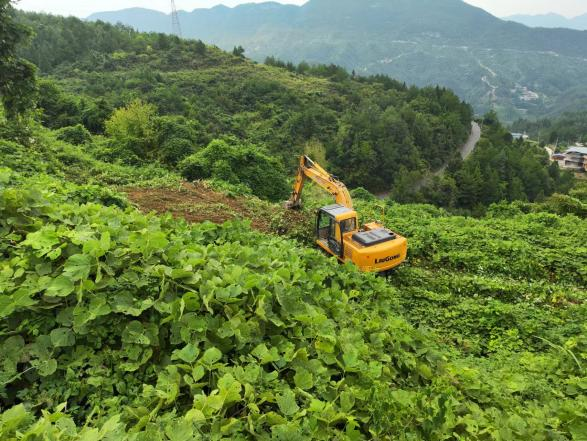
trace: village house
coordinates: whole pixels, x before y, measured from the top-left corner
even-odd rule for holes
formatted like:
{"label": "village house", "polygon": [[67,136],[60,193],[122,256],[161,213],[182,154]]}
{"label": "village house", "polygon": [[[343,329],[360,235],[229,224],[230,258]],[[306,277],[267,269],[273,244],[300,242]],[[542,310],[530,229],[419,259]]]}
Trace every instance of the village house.
{"label": "village house", "polygon": [[524,141],[529,139],[529,136],[525,133],[517,133],[513,132],[515,133],[511,133],[513,139],[516,140],[524,140]]}
{"label": "village house", "polygon": [[553,155],[552,159],[557,161],[561,168],[577,172],[587,172],[587,147],[577,146],[569,148],[564,154],[557,154]]}

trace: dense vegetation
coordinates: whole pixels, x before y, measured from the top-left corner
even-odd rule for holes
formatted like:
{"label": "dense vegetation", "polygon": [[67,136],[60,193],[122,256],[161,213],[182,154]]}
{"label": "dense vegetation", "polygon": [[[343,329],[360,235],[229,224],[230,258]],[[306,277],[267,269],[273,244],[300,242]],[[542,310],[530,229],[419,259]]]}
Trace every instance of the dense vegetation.
{"label": "dense vegetation", "polygon": [[[258,61],[274,56],[295,62],[334,63],[364,75],[384,74],[418,86],[441,85],[455,91],[461,98],[472,104],[479,115],[496,108],[503,121],[512,122],[521,117],[537,118],[585,108],[587,89],[584,79],[587,75],[587,33],[562,29],[531,29],[516,23],[503,21],[461,0],[362,0],[311,0],[300,6],[274,4],[268,5],[247,4],[232,8],[201,8],[180,15],[186,35],[206,41],[229,51],[238,44],[245,48],[247,56]],[[95,14],[89,18],[114,23],[121,22],[143,31],[170,32],[169,17],[161,12],[141,9]]]}
{"label": "dense vegetation", "polygon": [[17,55],[18,45],[29,35],[29,30],[12,19],[14,12],[10,5],[10,0],[0,0],[0,106],[4,108],[9,116],[13,117],[22,113],[33,105],[35,86],[34,78],[35,70],[33,65]]}
{"label": "dense vegetation", "polygon": [[[5,355],[0,373],[0,398],[4,412],[0,420],[1,439],[16,439],[16,433],[60,436],[64,439],[252,439],[444,439],[448,434],[466,439],[581,439],[587,408],[584,364],[587,354],[584,314],[587,250],[576,246],[587,233],[585,220],[545,213],[526,214],[514,206],[496,207],[486,220],[464,220],[427,206],[393,206],[393,223],[411,237],[411,265],[400,270],[388,284],[384,281],[335,264],[314,251],[304,250],[285,240],[259,235],[238,224],[190,226],[167,218],[148,217],[109,203],[100,187],[80,187],[46,178],[25,179],[6,169],[1,172],[0,217],[2,348]],[[48,411],[37,420],[31,406]],[[367,215],[376,206],[359,202]],[[416,331],[407,321],[434,331]]]}
{"label": "dense vegetation", "polygon": [[[512,144],[494,114],[486,116],[485,138],[472,160],[463,165],[457,159],[457,149],[467,137],[472,111],[451,92],[440,88],[415,89],[384,76],[360,77],[336,66],[285,63],[271,57],[265,66],[255,65],[240,56],[229,55],[198,41],[186,41],[160,34],[140,34],[123,27],[35,14],[23,14],[20,18],[38,32],[31,46],[22,53],[52,77],[40,81],[42,121],[47,127],[61,130],[61,139],[86,146],[85,150],[100,159],[134,166],[155,161],[189,179],[214,179],[227,181],[243,190],[271,200],[283,199],[287,193],[286,175],[293,173],[297,155],[305,151],[325,163],[351,187],[362,186],[373,192],[392,190],[392,197],[399,202],[429,202],[450,208],[480,211],[499,200],[539,200],[556,192],[567,192],[573,180],[549,165],[541,150]],[[257,166],[255,170],[236,167],[244,162],[245,153],[229,152],[229,144],[255,153],[259,165],[274,161],[272,166]],[[446,175],[431,181],[424,176],[453,160]],[[81,127],[94,134],[106,134],[106,138],[88,137]]]}
{"label": "dense vegetation", "polygon": [[267,155],[254,146],[242,144],[235,140],[231,143],[218,140],[212,142],[206,147],[194,154],[184,159],[180,165],[182,175],[191,180],[204,179],[210,179],[222,181],[236,186],[243,185],[247,188],[254,189],[254,193],[262,198],[274,201],[282,201],[286,199],[290,191],[282,165],[278,160]]}
{"label": "dense vegetation", "polygon": [[[410,239],[409,260],[387,280],[344,266],[308,247],[316,207],[325,203],[308,187],[306,210],[299,214],[297,229],[278,229],[302,242],[252,231],[247,222],[189,224],[182,219],[141,213],[124,196],[130,186],[180,187],[178,171],[191,178],[208,179],[234,193],[254,191],[266,199],[279,199],[286,190],[283,160],[270,143],[251,136],[266,125],[240,134],[233,126],[248,117],[239,110],[222,115],[226,131],[190,113],[164,113],[147,90],[140,101],[135,90],[109,83],[120,95],[87,93],[89,71],[80,68],[60,63],[63,79],[40,81],[44,128],[35,120],[37,113],[0,111],[0,439],[4,441],[38,441],[336,440],[389,439],[407,441],[466,440],[584,440],[587,432],[587,335],[585,301],[587,294],[587,187],[578,184],[568,195],[553,195],[538,203],[506,201],[491,205],[483,218],[460,217],[430,205],[404,205],[378,200],[363,188],[352,191],[364,221],[378,218]],[[329,101],[370,98],[371,104],[356,113],[331,110],[337,126],[329,150],[313,135],[305,147],[343,167],[331,149],[334,144],[353,161],[350,172],[361,169],[361,153],[369,157],[369,146],[388,146],[380,131],[388,133],[392,143],[427,136],[415,129],[438,112],[438,127],[457,126],[458,116],[446,109],[468,110],[448,91],[408,89],[386,78],[355,80],[335,67],[316,67],[301,79],[280,69],[254,66],[236,54],[234,58],[200,44],[161,37],[178,46],[201,47],[228,71],[239,66],[243,84],[262,71],[295,85],[311,85],[329,96],[300,95],[293,85],[288,96],[325,112]],[[493,115],[488,115],[481,155],[471,160],[477,169],[497,154],[507,158],[496,164],[521,180],[527,173],[554,187],[564,182],[548,172],[541,155],[526,145],[513,145]],[[101,58],[129,63],[125,69],[115,63],[95,77],[120,81],[143,62],[162,62],[145,51]],[[279,92],[263,96],[268,107],[293,112]],[[248,195],[244,202],[264,207],[263,217],[282,209]],[[159,36],[126,33],[131,44],[153,43]],[[468,168],[467,161],[450,166],[446,179]],[[35,83],[30,77],[22,91],[32,102]],[[125,30],[96,24],[112,36]],[[386,101],[401,103],[399,117]],[[257,95],[252,94],[248,105],[255,110]],[[220,73],[205,71],[216,82]],[[205,86],[194,97],[206,98]],[[172,75],[164,68],[153,75]],[[348,96],[339,86],[355,90]],[[323,79],[336,72],[336,81]],[[509,191],[507,179],[499,189]]]}
{"label": "dense vegetation", "polygon": [[[390,189],[397,176],[400,162],[413,171],[439,167],[466,139],[470,129],[471,109],[448,90],[437,88],[418,89],[381,77],[358,80],[337,67],[308,69],[304,74],[292,73],[277,67],[257,65],[239,56],[231,55],[197,41],[188,41],[160,34],[140,34],[123,27],[36,14],[21,14],[21,20],[33,28],[36,34],[31,46],[22,52],[52,78],[41,81],[39,107],[43,110],[42,123],[53,129],[82,124],[93,134],[107,133],[116,143],[107,149],[111,154],[108,159],[133,163],[134,156],[148,161],[158,157],[165,165],[172,166],[217,139],[231,135],[247,144],[253,144],[281,160],[291,173],[296,163],[296,156],[304,151],[320,152],[329,159],[336,173],[347,176],[350,185],[361,185],[373,191]],[[106,123],[115,110],[126,107],[139,98],[152,107],[143,115],[141,132],[132,139],[120,139],[116,131],[108,131]],[[157,123],[160,117],[166,118],[165,124]],[[148,154],[140,156],[135,147]]]}
{"label": "dense vegetation", "polygon": [[[451,92],[440,88],[415,89],[384,76],[360,77],[336,66],[285,63],[271,57],[265,66],[255,65],[241,57],[224,53],[197,41],[186,41],[160,34],[140,34],[119,26],[28,13],[20,17],[38,32],[30,48],[22,52],[53,77],[40,81],[42,120],[47,127],[62,130],[61,139],[85,144],[88,152],[105,161],[134,165],[155,161],[192,179],[217,179],[227,181],[247,191],[272,200],[282,199],[288,193],[284,171],[293,173],[298,153],[305,152],[327,162],[328,167],[351,187],[363,186],[371,191],[391,191],[395,200],[405,202],[430,202],[447,207],[477,211],[499,200],[539,200],[556,192],[568,192],[572,179],[549,165],[543,154],[532,147],[513,145],[493,115],[486,116],[486,135],[473,159],[464,165],[455,160],[444,177],[428,182],[423,176],[457,157],[457,149],[467,137],[472,111]],[[270,156],[282,162],[249,170],[235,166],[248,154],[229,152],[229,144],[255,153],[258,164],[268,164]],[[81,126],[91,133],[106,134],[106,138],[88,138]]]}
{"label": "dense vegetation", "polygon": [[423,177],[418,174],[404,170],[390,195],[396,202],[425,202],[452,209],[461,209],[482,213],[491,204],[502,201],[519,201],[542,202],[547,197],[555,193],[567,193],[574,186],[574,177],[572,173],[560,170],[558,164],[550,162],[547,152],[536,144],[513,140],[510,133],[500,123],[495,113],[489,113],[482,119],[483,135],[476,149],[465,162],[458,155],[451,160],[445,172],[431,177]]}
{"label": "dense vegetation", "polygon": [[521,120],[516,121],[512,126],[512,130],[528,134],[533,139],[538,140],[542,143],[566,145],[573,144],[578,142],[587,143],[587,111],[579,111],[581,112],[566,113],[558,118],[550,119],[542,119],[537,121]]}

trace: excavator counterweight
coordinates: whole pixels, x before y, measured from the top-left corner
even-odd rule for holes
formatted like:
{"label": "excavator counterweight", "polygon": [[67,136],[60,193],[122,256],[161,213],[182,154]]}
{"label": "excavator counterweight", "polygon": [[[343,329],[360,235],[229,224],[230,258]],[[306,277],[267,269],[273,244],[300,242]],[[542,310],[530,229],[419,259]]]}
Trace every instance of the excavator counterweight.
{"label": "excavator counterweight", "polygon": [[302,205],[302,193],[306,181],[310,179],[334,197],[336,204],[323,207],[317,212],[316,229],[316,241],[318,246],[342,262],[352,262],[365,272],[385,272],[391,270],[405,261],[407,254],[407,240],[376,222],[369,223],[359,228],[357,213],[353,208],[352,198],[345,184],[330,174],[319,165],[306,156],[301,156],[300,162],[291,197],[286,203],[286,207],[292,209],[299,209]]}

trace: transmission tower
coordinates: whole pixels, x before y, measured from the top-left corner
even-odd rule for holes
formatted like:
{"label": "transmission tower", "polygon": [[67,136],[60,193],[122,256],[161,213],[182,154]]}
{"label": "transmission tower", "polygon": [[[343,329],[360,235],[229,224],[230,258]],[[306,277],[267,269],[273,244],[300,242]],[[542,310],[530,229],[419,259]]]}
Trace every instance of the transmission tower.
{"label": "transmission tower", "polygon": [[176,35],[181,38],[182,36],[182,32],[178,14],[175,2],[175,0],[171,0],[172,16],[172,31],[174,35]]}

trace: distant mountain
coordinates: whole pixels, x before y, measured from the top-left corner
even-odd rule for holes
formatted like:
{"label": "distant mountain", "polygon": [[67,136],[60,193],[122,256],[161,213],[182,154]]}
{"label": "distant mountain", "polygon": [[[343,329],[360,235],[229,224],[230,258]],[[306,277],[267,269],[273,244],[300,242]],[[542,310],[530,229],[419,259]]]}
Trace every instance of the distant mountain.
{"label": "distant mountain", "polygon": [[506,20],[520,23],[530,27],[557,28],[565,28],[579,30],[587,30],[587,14],[582,15],[574,18],[567,18],[559,14],[549,13],[551,14],[537,15],[514,15],[503,18]]}
{"label": "distant mountain", "polygon": [[[227,50],[241,44],[249,57],[261,61],[267,56],[275,56],[289,62],[335,63],[362,74],[386,74],[415,85],[440,84],[451,88],[482,112],[494,107],[506,121],[511,121],[521,117],[541,116],[556,111],[574,110],[576,106],[587,106],[587,102],[572,97],[587,96],[587,32],[564,29],[532,29],[517,23],[501,20],[460,0],[311,0],[302,6],[284,5],[276,3],[246,4],[231,8],[222,6],[179,13],[185,36],[202,39]],[[169,32],[171,20],[168,15],[139,9],[93,14],[89,19],[124,23],[143,31]]]}
{"label": "distant mountain", "polygon": [[[92,21],[99,20],[107,22],[130,24],[133,27],[143,29],[148,32],[172,33],[171,20],[169,16],[161,12],[144,8],[131,8],[112,12],[104,12],[90,16],[88,19]],[[139,20],[140,25],[134,24],[133,23]]]}

